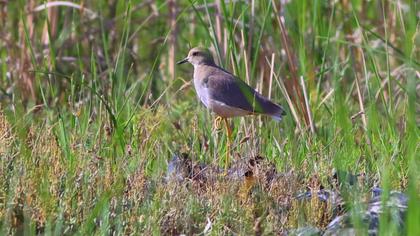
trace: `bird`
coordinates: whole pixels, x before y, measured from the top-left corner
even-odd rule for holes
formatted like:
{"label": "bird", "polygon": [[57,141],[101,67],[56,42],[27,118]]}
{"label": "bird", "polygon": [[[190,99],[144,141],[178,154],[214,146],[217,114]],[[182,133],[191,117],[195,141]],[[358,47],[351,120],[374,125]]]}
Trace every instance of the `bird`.
{"label": "bird", "polygon": [[225,163],[225,171],[229,163],[230,145],[232,134],[227,118],[238,117],[250,115],[266,115],[271,117],[277,121],[281,121],[283,116],[286,114],[283,107],[271,101],[255,90],[239,78],[216,64],[209,49],[201,47],[196,47],[189,50],[188,56],[176,63],[179,65],[188,62],[193,65],[194,69],[193,76],[193,83],[199,100],[211,111],[217,115],[216,122],[224,121],[226,127],[227,137],[227,147]]}

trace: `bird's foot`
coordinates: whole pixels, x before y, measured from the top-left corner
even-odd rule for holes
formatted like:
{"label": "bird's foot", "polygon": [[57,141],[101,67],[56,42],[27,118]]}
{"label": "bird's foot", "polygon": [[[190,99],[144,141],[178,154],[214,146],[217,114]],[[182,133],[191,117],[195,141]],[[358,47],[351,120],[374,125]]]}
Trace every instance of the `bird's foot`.
{"label": "bird's foot", "polygon": [[223,119],[221,116],[217,116],[214,121],[214,129],[216,130],[220,130],[221,128],[221,123]]}

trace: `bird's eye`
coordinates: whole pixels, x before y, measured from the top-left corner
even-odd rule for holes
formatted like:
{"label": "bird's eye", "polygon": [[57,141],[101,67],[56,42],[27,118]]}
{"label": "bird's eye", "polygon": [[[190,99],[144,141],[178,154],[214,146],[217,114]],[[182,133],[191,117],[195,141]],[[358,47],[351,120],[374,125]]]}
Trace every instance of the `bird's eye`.
{"label": "bird's eye", "polygon": [[199,53],[197,52],[193,52],[192,55],[194,56],[198,56]]}

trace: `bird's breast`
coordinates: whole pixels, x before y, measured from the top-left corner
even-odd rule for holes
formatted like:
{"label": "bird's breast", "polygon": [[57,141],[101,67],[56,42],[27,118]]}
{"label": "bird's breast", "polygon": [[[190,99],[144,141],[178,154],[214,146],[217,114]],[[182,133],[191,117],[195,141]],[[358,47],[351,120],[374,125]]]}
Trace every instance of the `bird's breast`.
{"label": "bird's breast", "polygon": [[209,94],[208,89],[204,80],[198,79],[194,74],[194,86],[198,97],[201,101],[206,107],[209,107]]}

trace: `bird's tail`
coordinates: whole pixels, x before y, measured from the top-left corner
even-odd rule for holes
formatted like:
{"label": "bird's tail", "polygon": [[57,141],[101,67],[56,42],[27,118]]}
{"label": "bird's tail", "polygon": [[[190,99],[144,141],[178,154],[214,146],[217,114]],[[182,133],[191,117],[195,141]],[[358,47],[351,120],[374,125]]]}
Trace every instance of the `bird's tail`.
{"label": "bird's tail", "polygon": [[274,112],[269,115],[276,121],[279,122],[281,121],[283,116],[286,115],[286,114],[283,108],[282,107],[277,105],[277,107]]}
{"label": "bird's tail", "polygon": [[286,115],[286,114],[283,108],[279,105],[270,101],[270,100],[264,97],[260,96],[257,100],[258,107],[260,111],[259,113],[264,114],[270,116],[275,120],[277,121],[281,121],[283,116]]}

